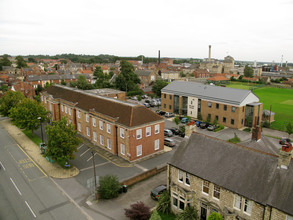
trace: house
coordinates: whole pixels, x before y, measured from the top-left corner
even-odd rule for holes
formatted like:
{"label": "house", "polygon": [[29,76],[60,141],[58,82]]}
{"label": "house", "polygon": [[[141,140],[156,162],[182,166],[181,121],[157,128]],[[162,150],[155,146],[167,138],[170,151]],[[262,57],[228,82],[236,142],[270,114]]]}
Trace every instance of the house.
{"label": "house", "polygon": [[41,102],[51,114],[52,120],[58,120],[63,116],[67,117],[69,123],[75,127],[78,133],[91,141],[95,145],[102,148],[115,155],[131,162],[138,160],[163,152],[164,146],[164,119],[160,116],[142,105],[130,103],[112,98],[101,96],[84,91],[59,85],[47,87],[48,88],[41,92]]}
{"label": "house", "polygon": [[180,77],[180,72],[178,71],[163,71],[162,73],[161,71],[161,76],[163,80],[167,80],[171,82],[171,81],[176,80],[178,80]]}
{"label": "house", "polygon": [[224,76],[212,76],[214,77],[207,78],[207,80],[209,83],[220,84],[227,84],[228,81],[229,83],[230,79]]}
{"label": "house", "polygon": [[142,88],[148,87],[150,85],[157,80],[157,73],[156,75],[155,71],[147,70],[135,70],[135,74],[137,74],[141,82]]}
{"label": "house", "polygon": [[280,150],[278,155],[268,153],[237,144],[234,144],[198,133],[192,133],[189,139],[181,143],[168,165],[167,174],[167,183],[170,190],[171,198],[171,205],[173,212],[177,213],[182,211],[186,206],[193,206],[198,210],[199,220],[206,220],[212,212],[216,212],[222,215],[224,220],[257,220],[261,219],[266,220],[293,220],[293,175],[292,152],[292,145],[284,146]]}
{"label": "house", "polygon": [[210,117],[212,122],[216,119],[221,124],[225,126],[238,129],[247,126],[251,126],[255,123],[259,123],[261,118],[262,108],[262,103],[259,103],[259,99],[252,91],[208,85],[205,85],[200,83],[184,81],[174,81],[161,90],[161,98],[162,102],[161,107],[161,111],[172,112],[181,115],[186,115],[197,119],[201,114],[203,121]]}
{"label": "house", "polygon": [[267,121],[271,123],[272,121],[273,123],[274,119],[275,113],[268,110],[263,110],[262,119],[263,122]]}
{"label": "house", "polygon": [[22,93],[25,97],[33,99],[31,98],[35,97],[35,91],[34,87],[30,84],[26,82],[25,82],[20,81],[16,83],[11,86],[11,90],[14,91],[18,91]]}

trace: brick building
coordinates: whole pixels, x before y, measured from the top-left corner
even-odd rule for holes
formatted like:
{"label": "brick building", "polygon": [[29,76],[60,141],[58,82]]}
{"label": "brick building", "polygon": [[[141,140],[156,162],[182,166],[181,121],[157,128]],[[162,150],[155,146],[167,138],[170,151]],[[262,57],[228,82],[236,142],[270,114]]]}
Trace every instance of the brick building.
{"label": "brick building", "polygon": [[284,147],[280,150],[279,155],[268,153],[248,147],[246,147],[203,135],[204,134],[193,133],[188,140],[183,141],[169,163],[167,172],[168,176],[168,185],[171,195],[171,205],[173,212],[177,213],[182,211],[187,206],[193,206],[198,210],[199,220],[206,220],[212,212],[217,212],[221,214],[225,220],[257,220],[261,219],[266,220],[293,220],[293,167],[291,162],[292,154],[292,146]]}
{"label": "brick building", "polygon": [[197,119],[200,113],[203,120],[206,120],[209,115],[212,123],[216,117],[218,123],[219,123],[225,126],[238,129],[245,126],[252,126],[259,123],[262,113],[262,103],[259,103],[259,98],[252,92],[248,90],[235,89],[201,84],[200,83],[181,81],[174,81],[161,90],[161,97],[162,101],[161,108],[163,111],[170,112],[181,115],[186,115]]}
{"label": "brick building", "polygon": [[41,102],[51,113],[52,120],[59,120],[61,116],[66,116],[69,123],[73,124],[78,132],[97,146],[103,148],[112,153],[129,161],[135,161],[163,151],[164,145],[164,119],[160,116],[143,106],[142,105],[130,103],[115,99],[101,96],[77,89],[56,85],[48,88],[41,93]]}

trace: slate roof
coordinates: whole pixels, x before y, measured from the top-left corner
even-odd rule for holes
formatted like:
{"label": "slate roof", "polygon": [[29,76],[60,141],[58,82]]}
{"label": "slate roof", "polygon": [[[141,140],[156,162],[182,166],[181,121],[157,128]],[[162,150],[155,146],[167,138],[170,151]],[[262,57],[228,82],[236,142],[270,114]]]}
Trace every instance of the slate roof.
{"label": "slate roof", "polygon": [[70,79],[79,79],[77,78],[81,75],[84,75],[87,79],[91,77],[87,74],[63,74],[61,75],[32,75],[28,76],[26,80],[29,81],[38,81],[47,80]]}
{"label": "slate roof", "polygon": [[226,103],[234,105],[238,105],[250,94],[251,94],[255,95],[249,90],[236,89],[232,88],[222,87],[217,86],[205,85],[200,83],[184,81],[174,81],[162,89],[161,91],[165,93],[171,93],[176,95],[187,96],[194,96],[200,99],[204,99],[214,101]]}
{"label": "slate roof", "polygon": [[289,166],[288,170],[277,168],[278,156],[249,148],[234,144],[221,140],[196,133],[192,133],[186,144],[182,144],[174,154],[169,164],[200,178],[211,182],[221,187],[264,205],[269,205],[293,216],[293,161]]}
{"label": "slate roof", "polygon": [[163,118],[157,114],[145,107],[141,105],[137,104],[133,104],[110,98],[91,94],[84,92],[84,91],[67,87],[58,85],[54,85],[56,86],[51,86],[44,90],[47,93],[53,96],[54,100],[59,98],[73,103],[77,103],[76,107],[86,111],[93,109],[97,112],[110,117],[119,119],[115,122],[130,127],[140,126],[141,125],[158,121],[163,121]]}
{"label": "slate roof", "polygon": [[135,73],[139,76],[149,76],[152,72],[153,71],[147,70],[136,70]]}

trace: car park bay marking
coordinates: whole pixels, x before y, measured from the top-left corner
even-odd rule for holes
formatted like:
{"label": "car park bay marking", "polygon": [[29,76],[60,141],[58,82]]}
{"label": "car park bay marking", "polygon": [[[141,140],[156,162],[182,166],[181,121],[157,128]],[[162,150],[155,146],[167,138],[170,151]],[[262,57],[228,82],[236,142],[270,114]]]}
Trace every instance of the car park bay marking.
{"label": "car park bay marking", "polygon": [[85,145],[83,144],[81,145],[77,148],[78,150]]}
{"label": "car park bay marking", "polygon": [[[88,162],[94,157],[92,156],[86,161]],[[96,155],[97,155],[97,153],[93,154]]]}
{"label": "car park bay marking", "polygon": [[4,172],[6,170],[4,166],[0,160],[0,163],[1,167],[0,168],[3,168]]}
{"label": "car park bay marking", "polygon": [[31,212],[34,217],[36,218],[36,215],[35,214],[27,202],[26,200],[25,203]]}
{"label": "car park bay marking", "polygon": [[79,156],[81,157],[91,149],[92,148],[89,148],[84,152]]}
{"label": "car park bay marking", "polygon": [[144,171],[148,171],[148,169],[141,166],[137,164],[134,165],[134,166]]}
{"label": "car park bay marking", "polygon": [[[102,166],[107,164],[111,162],[110,161],[106,161],[108,162],[105,162],[94,166],[97,167]],[[86,168],[80,169],[80,172],[88,170],[93,168],[93,166],[91,166]]]}
{"label": "car park bay marking", "polygon": [[11,177],[10,179],[16,189],[20,195],[22,195],[20,191],[12,179]]}

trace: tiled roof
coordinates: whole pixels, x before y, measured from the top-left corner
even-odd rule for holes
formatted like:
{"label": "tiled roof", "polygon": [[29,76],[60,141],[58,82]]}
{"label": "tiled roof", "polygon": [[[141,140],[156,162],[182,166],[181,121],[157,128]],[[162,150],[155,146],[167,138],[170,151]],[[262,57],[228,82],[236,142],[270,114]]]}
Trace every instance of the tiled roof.
{"label": "tiled roof", "polygon": [[234,144],[221,140],[203,135],[194,132],[186,142],[186,144],[182,143],[173,156],[170,162],[171,165],[200,178],[211,182],[223,188],[264,205],[268,205],[276,208],[293,216],[293,164],[292,160],[287,170],[277,168],[278,160],[277,156],[250,148]]}
{"label": "tiled roof", "polygon": [[139,76],[149,76],[152,72],[153,71],[147,70],[136,70],[135,73]]}
{"label": "tiled roof", "polygon": [[59,85],[54,85],[56,86],[51,86],[44,91],[51,95],[52,95],[55,100],[59,98],[73,103],[77,103],[76,107],[86,111],[92,110],[93,108],[96,112],[118,120],[116,122],[124,125],[129,127],[133,127],[157,121],[161,121],[164,119],[162,117],[145,107],[141,105],[137,104],[133,104],[110,98],[90,94],[83,91]]}
{"label": "tiled roof", "polygon": [[215,76],[210,78],[209,78],[206,80],[213,81],[229,81],[229,79],[224,76]]}

